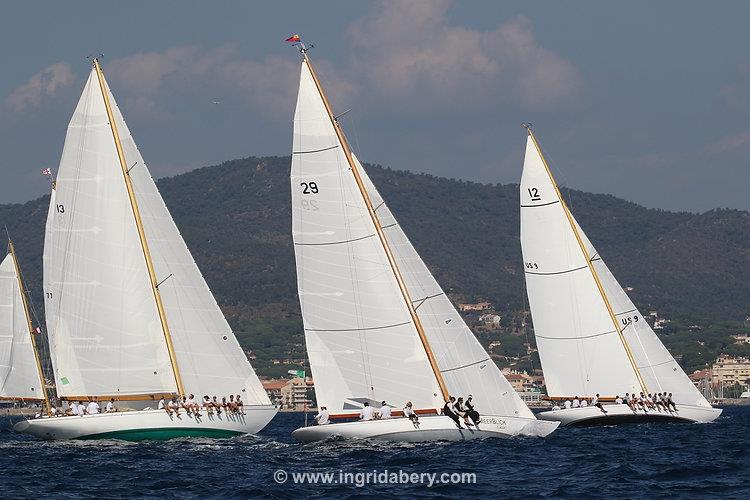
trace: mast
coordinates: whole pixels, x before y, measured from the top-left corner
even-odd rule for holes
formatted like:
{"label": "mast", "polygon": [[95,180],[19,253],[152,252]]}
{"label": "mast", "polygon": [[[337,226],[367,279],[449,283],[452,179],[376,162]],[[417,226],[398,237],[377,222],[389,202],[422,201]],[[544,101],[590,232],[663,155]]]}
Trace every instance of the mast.
{"label": "mast", "polygon": [[28,299],[21,275],[20,269],[12,241],[9,236],[8,241],[9,251],[12,256],[15,268],[19,289],[22,299],[23,306],[35,359],[38,374],[44,399],[45,407],[48,415],[51,415],[51,404],[48,395],[40,356],[38,351],[35,334],[29,309]]}
{"label": "mast", "polygon": [[388,242],[378,216],[367,191],[360,173],[352,157],[351,149],[338,121],[333,113],[331,106],[308,56],[306,47],[302,45],[299,49],[303,55],[303,59],[311,74],[343,150],[348,163],[374,226],[381,244],[385,252],[392,271],[408,310],[412,321],[416,328],[421,342],[423,346],[440,389],[444,401],[449,401],[449,393],[433,352],[430,346],[423,327],[414,307],[412,300]]}
{"label": "mast", "polygon": [[564,212],[574,234],[578,244],[585,258],[589,269],[596,284],[598,290],[604,302],[611,320],[620,339],[630,363],[644,393],[648,393],[647,387],[635,361],[634,357],[620,327],[612,306],[608,298],[600,279],[576,225],[573,220],[572,215],[561,193],[557,183],[545,158],[533,132],[530,124],[522,124],[527,131],[535,146],[562,206]]}
{"label": "mast", "polygon": [[185,392],[180,374],[165,311],[159,290],[156,276],[141,218],[137,202],[117,127],[112,110],[102,69],[97,58],[94,58],[92,62],[97,75],[108,118],[130,202],[148,272],[151,285],[167,347],[176,385],[179,394],[184,396]]}

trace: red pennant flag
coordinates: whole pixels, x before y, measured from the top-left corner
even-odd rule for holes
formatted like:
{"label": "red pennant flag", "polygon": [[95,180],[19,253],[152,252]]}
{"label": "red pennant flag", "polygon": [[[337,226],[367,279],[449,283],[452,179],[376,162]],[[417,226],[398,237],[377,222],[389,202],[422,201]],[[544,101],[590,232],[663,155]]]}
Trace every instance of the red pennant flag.
{"label": "red pennant flag", "polygon": [[41,329],[38,327],[37,327],[34,329],[34,333],[39,334],[41,334]]}
{"label": "red pennant flag", "polygon": [[301,39],[300,35],[296,34],[293,35],[287,39],[285,40],[288,42],[300,42],[301,40]]}

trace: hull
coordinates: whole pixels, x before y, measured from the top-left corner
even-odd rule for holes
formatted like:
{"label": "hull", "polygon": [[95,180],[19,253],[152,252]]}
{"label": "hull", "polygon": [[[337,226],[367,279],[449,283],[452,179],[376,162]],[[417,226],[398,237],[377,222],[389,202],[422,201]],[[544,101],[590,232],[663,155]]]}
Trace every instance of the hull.
{"label": "hull", "polygon": [[698,406],[678,405],[677,411],[653,410],[646,412],[642,410],[633,411],[626,404],[603,405],[608,414],[605,415],[599,408],[591,406],[586,407],[546,411],[536,415],[541,420],[560,422],[562,426],[573,425],[611,425],[625,423],[656,422],[682,422],[705,423],[713,421],[721,414],[722,410],[709,407]]}
{"label": "hull", "polygon": [[59,417],[45,417],[37,419],[21,421],[14,426],[14,430],[47,440],[75,439],[119,439],[132,441],[147,440],[164,440],[181,437],[197,437],[224,438],[247,434],[257,433],[266,426],[277,412],[277,408],[273,406],[245,406],[241,414],[208,415],[204,410],[199,418],[181,411],[179,416],[169,416],[164,410],[149,410],[107,413],[94,415]]}
{"label": "hull", "polygon": [[333,437],[340,437],[346,439],[373,439],[390,441],[413,442],[458,441],[487,438],[506,438],[521,435],[543,437],[548,435],[559,426],[559,422],[549,422],[526,418],[495,416],[482,416],[479,426],[459,429],[448,416],[420,416],[418,426],[405,418],[397,418],[381,420],[346,422],[299,428],[291,435],[300,442],[311,442],[323,440]]}

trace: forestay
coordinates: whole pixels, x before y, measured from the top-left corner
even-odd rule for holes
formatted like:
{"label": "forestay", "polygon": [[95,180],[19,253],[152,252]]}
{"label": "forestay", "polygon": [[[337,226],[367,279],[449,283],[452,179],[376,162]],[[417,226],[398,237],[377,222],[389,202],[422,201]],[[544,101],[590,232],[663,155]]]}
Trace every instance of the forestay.
{"label": "forestay", "polygon": [[159,289],[174,346],[178,366],[185,390],[198,396],[241,394],[245,404],[270,404],[270,400],[226,320],[174,222],[138,149],[111,92],[107,89],[132,182],[157,279],[160,283]]}
{"label": "forestay", "polygon": [[29,330],[29,326],[13,255],[9,253],[0,264],[0,398],[27,398],[40,399],[44,398],[37,370],[35,356]]}
{"label": "forestay", "polygon": [[385,231],[400,271],[405,281],[415,308],[450,394],[456,397],[473,395],[474,403],[481,413],[487,415],[512,415],[533,418],[533,414],[523,402],[458,313],[413,246],[356,157],[354,157],[370,197]]}
{"label": "forestay", "polygon": [[293,238],[295,249],[299,295],[304,322],[307,349],[314,378],[318,405],[325,406],[334,413],[357,409],[366,401],[379,403],[382,399],[393,405],[401,405],[408,399],[418,408],[436,408],[443,404],[436,379],[373,223],[307,64],[303,61],[295,116],[291,175]]}
{"label": "forestay", "polygon": [[520,188],[521,240],[526,282],[535,335],[549,395],[565,397],[601,395],[612,396],[642,391],[637,376],[593,276],[550,177],[532,137],[528,136],[523,173]]}
{"label": "forestay", "polygon": [[671,392],[675,400],[680,403],[707,407],[711,406],[685,373],[663,344],[627,295],[580,227],[576,221],[576,226],[585,244],[607,296],[620,323],[620,327],[647,388],[651,392]]}
{"label": "forestay", "polygon": [[176,391],[176,386],[133,214],[97,76],[93,69],[69,125],[51,204],[45,239],[44,275],[48,333],[57,389],[59,396],[82,395],[123,395]]}

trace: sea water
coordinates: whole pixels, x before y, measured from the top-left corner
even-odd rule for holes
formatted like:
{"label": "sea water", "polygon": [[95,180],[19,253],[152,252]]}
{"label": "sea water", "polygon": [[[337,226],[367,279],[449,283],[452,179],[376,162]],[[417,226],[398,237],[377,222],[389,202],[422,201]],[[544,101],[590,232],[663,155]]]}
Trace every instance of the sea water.
{"label": "sea water", "polygon": [[709,424],[658,423],[559,429],[547,438],[493,439],[453,443],[407,444],[334,440],[311,444],[295,444],[289,433],[305,422],[302,414],[282,413],[259,435],[223,440],[183,439],[166,442],[74,441],[43,442],[12,431],[10,418],[0,421],[0,490],[2,497],[92,497],[103,498],[143,496],[159,498],[211,497],[240,498],[267,496],[279,498],[296,497],[344,497],[374,494],[400,496],[484,496],[496,498],[563,497],[665,498],[674,497],[725,497],[750,498],[750,406],[727,408],[718,420]]}

